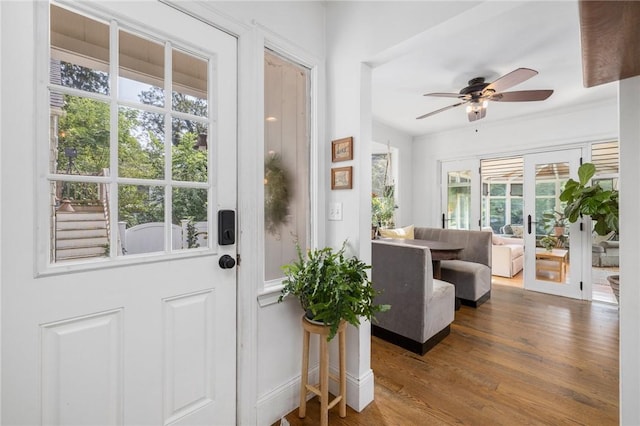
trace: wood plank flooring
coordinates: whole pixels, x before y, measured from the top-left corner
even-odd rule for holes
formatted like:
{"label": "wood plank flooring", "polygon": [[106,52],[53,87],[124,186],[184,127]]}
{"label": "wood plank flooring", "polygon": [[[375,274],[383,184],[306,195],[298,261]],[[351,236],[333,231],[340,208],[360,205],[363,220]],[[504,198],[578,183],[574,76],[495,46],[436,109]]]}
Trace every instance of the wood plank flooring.
{"label": "wood plank flooring", "polygon": [[[372,368],[375,374],[375,401],[359,413],[349,408],[346,419],[340,418],[335,408],[330,411],[329,421],[331,425],[509,425],[615,425],[619,424],[618,405],[619,398],[618,381],[618,311],[616,306],[580,301],[531,292],[494,284],[491,299],[476,309],[464,306],[456,313],[450,335],[424,356],[416,355],[377,338],[372,338]],[[309,402],[306,419],[299,419],[295,410],[285,417],[293,425],[319,425],[319,403],[315,398]]]}

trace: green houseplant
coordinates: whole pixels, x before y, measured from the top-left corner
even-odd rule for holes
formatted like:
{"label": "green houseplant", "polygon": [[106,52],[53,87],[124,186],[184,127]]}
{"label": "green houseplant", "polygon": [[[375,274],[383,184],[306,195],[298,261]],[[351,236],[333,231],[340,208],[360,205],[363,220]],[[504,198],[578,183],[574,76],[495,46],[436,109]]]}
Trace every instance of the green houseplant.
{"label": "green houseplant", "polygon": [[[570,223],[574,223],[583,215],[590,216],[594,223],[594,231],[599,235],[604,236],[614,232],[619,233],[619,192],[615,189],[605,190],[597,183],[590,186],[585,186],[595,174],[596,168],[592,163],[585,163],[578,168],[579,182],[569,179],[566,184],[565,188],[559,197],[561,201],[566,201],[565,214]],[[613,275],[608,277],[610,284],[617,300],[619,297],[619,275]]]}
{"label": "green houseplant", "polygon": [[559,198],[562,201],[566,202],[564,213],[568,221],[572,223],[576,222],[582,215],[590,216],[595,223],[594,228],[595,232],[600,235],[606,235],[613,231],[617,233],[619,224],[619,205],[618,198],[619,194],[617,190],[605,190],[598,184],[586,186],[595,173],[596,169],[592,163],[585,163],[578,168],[579,181],[569,179],[565,185],[565,187]]}
{"label": "green houseplant", "polygon": [[557,237],[550,235],[546,235],[540,239],[540,245],[546,249],[548,251],[552,251],[555,246],[556,248],[558,241]]}
{"label": "green houseplant", "polygon": [[549,231],[553,230],[553,234],[558,237],[564,235],[565,223],[566,218],[565,217],[564,212],[559,212],[554,210],[553,212],[548,212],[543,214],[543,221],[545,226]]}
{"label": "green houseplant", "polygon": [[320,249],[309,250],[306,255],[297,247],[298,259],[282,267],[285,277],[283,281],[284,286],[278,301],[281,302],[288,294],[297,297],[302,307],[307,313],[307,317],[313,320],[322,322],[330,327],[330,332],[326,340],[330,340],[335,336],[340,322],[344,320],[355,326],[360,325],[360,317],[364,317],[371,321],[375,313],[389,310],[389,305],[374,305],[374,298],[378,293],[373,287],[367,275],[367,270],[372,267],[354,257],[345,256],[346,240],[340,249],[336,251],[329,247]]}

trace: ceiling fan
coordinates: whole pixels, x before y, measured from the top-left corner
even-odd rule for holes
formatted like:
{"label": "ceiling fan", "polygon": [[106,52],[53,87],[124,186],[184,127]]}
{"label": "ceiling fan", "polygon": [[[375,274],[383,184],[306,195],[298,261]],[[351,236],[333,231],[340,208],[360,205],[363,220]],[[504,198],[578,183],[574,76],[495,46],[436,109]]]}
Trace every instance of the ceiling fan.
{"label": "ceiling fan", "polygon": [[531,90],[504,92],[504,91],[533,77],[539,73],[534,70],[526,68],[519,68],[488,84],[483,77],[478,77],[469,81],[467,87],[461,89],[459,93],[428,93],[423,96],[428,96],[458,98],[460,102],[431,112],[418,117],[415,119],[422,119],[459,106],[467,104],[466,111],[470,122],[485,118],[488,101],[509,102],[541,101],[547,99],[553,92],[553,90]]}

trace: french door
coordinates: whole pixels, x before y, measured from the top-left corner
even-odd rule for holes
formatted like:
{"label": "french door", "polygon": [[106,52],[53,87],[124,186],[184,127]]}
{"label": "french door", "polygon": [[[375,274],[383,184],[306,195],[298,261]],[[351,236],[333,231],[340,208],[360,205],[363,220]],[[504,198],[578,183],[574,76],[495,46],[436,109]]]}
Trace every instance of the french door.
{"label": "french door", "polygon": [[582,242],[584,232],[580,230],[580,222],[571,224],[564,220],[563,227],[555,227],[551,217],[561,219],[558,214],[563,212],[564,206],[558,199],[565,182],[570,178],[576,179],[581,155],[581,149],[567,150],[525,155],[524,160],[524,216],[525,262],[524,289],[579,299],[583,298],[582,283]]}
{"label": "french door", "polygon": [[[66,2],[58,12],[71,16],[65,7],[71,3],[82,10],[70,10],[84,23],[98,22],[95,32],[87,25],[72,25],[68,34],[55,40],[60,43],[73,39],[61,60],[70,62],[68,53],[83,52],[84,65],[108,74],[112,90],[96,93],[54,82],[60,94],[54,98],[60,107],[64,98],[89,106],[110,119],[94,126],[99,132],[77,139],[78,151],[67,151],[70,160],[78,156],[69,176],[49,165],[51,139],[75,136],[78,128],[88,129],[87,120],[79,120],[73,134],[50,135],[48,111],[54,100],[47,92],[48,47],[49,7],[48,2],[9,2],[2,4],[2,57],[12,58],[12,65],[3,66],[2,167],[2,425],[97,425],[235,425],[236,341],[236,269],[229,264],[237,249],[232,240],[218,241],[217,210],[236,210],[236,62],[236,38],[158,2]],[[165,233],[156,252],[133,255],[121,249],[112,207],[111,236],[95,260],[61,261],[50,249],[54,234],[50,225],[56,191],[47,191],[61,181],[68,183],[65,188],[99,184],[109,187],[122,216],[125,195],[158,196]],[[171,211],[178,213],[182,193],[204,195],[204,220],[209,239],[199,248],[175,253],[171,246]],[[209,136],[203,145],[206,171],[199,179],[180,179],[177,146],[182,133],[172,131],[172,122],[198,121]],[[125,140],[117,137],[118,115],[132,117],[134,108],[161,118],[168,143],[149,138],[150,131],[138,132]],[[155,80],[154,89],[164,89],[153,105],[137,105],[137,98],[121,102],[117,78],[126,72],[130,79]],[[101,156],[112,174],[75,174],[81,156],[100,143],[95,134],[105,139],[106,156]],[[181,89],[187,99],[206,91],[207,108],[197,117],[171,103],[172,95]],[[125,151],[137,136],[145,139],[144,152],[150,152],[152,142],[162,147],[152,164],[141,156],[126,163]],[[144,179],[137,174],[143,166],[160,164],[159,173]],[[153,46],[138,57],[131,57],[127,52]],[[104,49],[90,45],[107,40]],[[72,112],[66,111],[61,119],[69,120]],[[203,62],[202,73],[191,75]],[[88,113],[88,106],[77,111]]]}
{"label": "french door", "polygon": [[442,162],[441,175],[441,224],[443,229],[479,229],[480,217],[480,190],[479,159],[463,160]]}

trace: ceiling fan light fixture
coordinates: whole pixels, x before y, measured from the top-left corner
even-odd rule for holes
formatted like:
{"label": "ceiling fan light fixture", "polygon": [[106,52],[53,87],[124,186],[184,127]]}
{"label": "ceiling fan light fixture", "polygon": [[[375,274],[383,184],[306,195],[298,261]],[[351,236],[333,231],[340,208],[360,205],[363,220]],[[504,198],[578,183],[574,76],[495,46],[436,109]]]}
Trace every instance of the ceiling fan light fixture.
{"label": "ceiling fan light fixture", "polygon": [[466,104],[466,111],[470,122],[485,118],[487,108],[489,101],[510,102],[542,101],[547,99],[554,91],[550,89],[546,90],[530,90],[503,92],[508,89],[529,79],[538,74],[538,72],[534,70],[526,68],[519,68],[509,73],[504,75],[491,83],[486,83],[484,77],[479,77],[469,80],[468,86],[460,90],[459,93],[443,93],[439,92],[426,94],[423,96],[431,96],[457,98],[459,102],[422,115],[415,119],[421,119],[432,116],[438,113]]}
{"label": "ceiling fan light fixture", "polygon": [[479,113],[484,107],[485,109],[487,105],[487,101],[480,102],[479,100],[475,100],[471,102],[473,103],[468,104],[466,108],[466,110],[467,114],[472,112]]}

